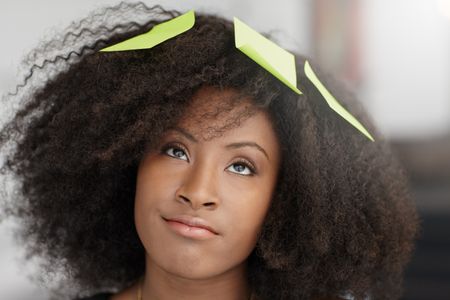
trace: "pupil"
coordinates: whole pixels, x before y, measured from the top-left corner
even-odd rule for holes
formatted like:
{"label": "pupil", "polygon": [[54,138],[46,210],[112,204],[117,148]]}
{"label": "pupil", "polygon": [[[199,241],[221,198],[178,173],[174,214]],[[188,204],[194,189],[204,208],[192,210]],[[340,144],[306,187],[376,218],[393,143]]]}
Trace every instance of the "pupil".
{"label": "pupil", "polygon": [[234,168],[238,171],[243,171],[243,166],[239,164],[235,165],[238,167]]}
{"label": "pupil", "polygon": [[176,150],[175,151],[175,155],[178,157],[182,156],[182,151],[178,149]]}

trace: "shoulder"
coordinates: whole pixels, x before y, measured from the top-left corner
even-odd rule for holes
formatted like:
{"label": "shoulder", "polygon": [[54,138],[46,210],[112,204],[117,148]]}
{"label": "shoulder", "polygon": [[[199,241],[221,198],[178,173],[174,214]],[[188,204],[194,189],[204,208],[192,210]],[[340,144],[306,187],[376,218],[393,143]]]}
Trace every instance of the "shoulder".
{"label": "shoulder", "polygon": [[110,300],[110,299],[113,294],[111,293],[103,292],[105,293],[101,293],[93,295],[88,297],[82,298],[77,298],[73,300]]}

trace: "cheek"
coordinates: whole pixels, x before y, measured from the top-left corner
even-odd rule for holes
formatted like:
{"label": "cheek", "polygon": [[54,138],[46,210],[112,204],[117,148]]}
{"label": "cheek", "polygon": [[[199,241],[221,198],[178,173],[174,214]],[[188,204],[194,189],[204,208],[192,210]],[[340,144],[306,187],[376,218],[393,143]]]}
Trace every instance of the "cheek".
{"label": "cheek", "polygon": [[163,202],[172,198],[178,182],[174,179],[173,173],[169,172],[167,167],[163,163],[162,159],[152,158],[147,160],[143,166],[138,171],[136,185],[136,205],[144,208],[155,205],[158,202]]}
{"label": "cheek", "polygon": [[145,239],[151,239],[151,234],[152,228],[158,228],[160,220],[162,206],[166,205],[172,201],[176,184],[173,180],[166,180],[163,178],[171,178],[168,174],[164,174],[164,168],[161,167],[157,159],[153,162],[147,161],[145,165],[138,170],[136,185],[135,204],[134,209],[135,225],[142,242],[145,243]]}
{"label": "cheek", "polygon": [[229,212],[230,220],[229,234],[237,239],[236,243],[243,245],[247,248],[251,248],[255,245],[269,208],[271,203],[271,199],[270,190],[266,191],[266,189],[261,186],[258,188],[233,190],[232,188],[228,193],[228,197],[229,201],[224,201],[223,208]]}

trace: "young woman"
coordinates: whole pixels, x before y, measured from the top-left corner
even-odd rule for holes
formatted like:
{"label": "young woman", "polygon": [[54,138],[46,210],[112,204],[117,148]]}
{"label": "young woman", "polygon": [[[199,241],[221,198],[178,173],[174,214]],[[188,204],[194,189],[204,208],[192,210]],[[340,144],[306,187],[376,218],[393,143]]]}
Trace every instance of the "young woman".
{"label": "young woman", "polygon": [[122,3],[91,15],[66,30],[65,34],[36,48],[26,60],[32,63],[29,76],[7,100],[19,98],[23,106],[3,128],[0,142],[8,156],[1,170],[20,180],[21,185],[4,205],[4,214],[19,217],[23,225],[19,234],[29,256],[42,258],[40,278],[57,281],[60,285],[52,291],[57,299],[77,298],[123,300],[180,299],[398,299],[402,293],[402,273],[410,257],[417,228],[417,214],[410,198],[404,176],[388,148],[354,98],[335,81],[318,72],[320,78],[341,103],[375,135],[375,142],[370,141],[329,107],[318,90],[303,73],[304,58],[296,54],[297,86],[304,93],[299,95],[236,48],[232,22],[217,16],[196,13],[195,24],[192,28],[149,49],[106,53],[99,50],[148,31],[157,24],[174,18],[181,13],[138,3]]}

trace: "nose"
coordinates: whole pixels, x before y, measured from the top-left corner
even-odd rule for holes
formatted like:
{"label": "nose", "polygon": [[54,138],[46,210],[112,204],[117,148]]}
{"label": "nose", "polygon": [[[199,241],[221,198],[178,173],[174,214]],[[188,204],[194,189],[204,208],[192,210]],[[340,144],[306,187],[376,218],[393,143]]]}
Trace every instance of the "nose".
{"label": "nose", "polygon": [[219,203],[219,198],[217,194],[217,188],[218,184],[217,179],[218,175],[212,165],[205,162],[198,162],[197,164],[193,164],[189,171],[188,171],[183,175],[184,177],[180,186],[176,192],[176,200],[184,204],[190,205],[195,210],[205,207],[212,209],[216,208]]}

